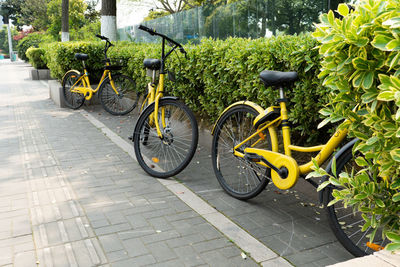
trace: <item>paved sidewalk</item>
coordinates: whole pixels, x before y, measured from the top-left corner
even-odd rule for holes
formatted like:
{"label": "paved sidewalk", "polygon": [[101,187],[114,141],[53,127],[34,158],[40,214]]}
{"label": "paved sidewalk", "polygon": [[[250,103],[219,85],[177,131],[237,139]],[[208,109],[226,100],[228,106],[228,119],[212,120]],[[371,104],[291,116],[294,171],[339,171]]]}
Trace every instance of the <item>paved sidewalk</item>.
{"label": "paved sidewalk", "polygon": [[0,266],[182,266],[258,266],[252,258],[247,256],[232,242],[157,180],[147,176],[130,156],[115,144],[78,111],[57,108],[48,97],[48,89],[40,81],[28,81],[28,65],[20,63],[0,64],[0,151],[2,158],[0,175]]}
{"label": "paved sidewalk", "polygon": [[[198,151],[189,166],[175,178],[159,181],[146,175],[132,157],[131,145],[127,138],[132,133],[137,117],[136,109],[129,116],[119,117],[111,116],[98,106],[85,107],[79,111],[57,108],[48,97],[46,82],[28,80],[28,65],[22,63],[0,64],[0,130],[0,152],[3,157],[0,172],[0,227],[0,266],[31,266],[37,262],[39,266],[140,266],[197,266],[201,265],[218,266],[290,266],[289,262],[296,266],[324,266],[353,258],[336,240],[330,230],[323,210],[318,207],[317,195],[311,186],[300,181],[292,191],[281,191],[270,185],[258,197],[246,202],[229,197],[220,187],[211,169],[210,150],[211,136],[206,130],[201,133]],[[243,251],[252,253],[247,256]]]}

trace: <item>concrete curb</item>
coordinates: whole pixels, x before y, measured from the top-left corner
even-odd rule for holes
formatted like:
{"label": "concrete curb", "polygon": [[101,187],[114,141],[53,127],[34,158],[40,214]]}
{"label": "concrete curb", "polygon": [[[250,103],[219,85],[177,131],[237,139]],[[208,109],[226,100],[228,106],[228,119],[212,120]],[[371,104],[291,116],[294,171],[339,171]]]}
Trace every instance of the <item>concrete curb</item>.
{"label": "concrete curb", "polygon": [[381,251],[376,252],[372,255],[370,255],[362,257],[339,263],[332,265],[329,266],[333,267],[361,267],[368,266],[391,267],[396,267],[400,266],[400,252],[394,253],[385,250],[381,250]]}

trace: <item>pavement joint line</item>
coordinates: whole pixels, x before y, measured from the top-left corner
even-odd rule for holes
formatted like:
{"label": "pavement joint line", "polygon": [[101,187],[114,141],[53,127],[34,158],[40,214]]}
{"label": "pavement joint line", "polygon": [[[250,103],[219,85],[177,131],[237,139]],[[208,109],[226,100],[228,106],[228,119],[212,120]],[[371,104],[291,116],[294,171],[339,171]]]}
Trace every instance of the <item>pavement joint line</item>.
{"label": "pavement joint line", "polygon": [[[259,263],[278,258],[280,256],[263,244],[237,225],[224,215],[218,211],[184,185],[173,179],[156,179],[164,186],[178,197],[201,216],[220,231],[228,238],[234,242],[239,248],[248,253],[255,261]],[[82,115],[82,116],[99,129],[113,142],[124,151],[128,153],[136,162],[137,160],[133,148],[134,147],[93,116],[84,110],[79,111]],[[289,262],[286,261],[290,267],[291,266]]]}

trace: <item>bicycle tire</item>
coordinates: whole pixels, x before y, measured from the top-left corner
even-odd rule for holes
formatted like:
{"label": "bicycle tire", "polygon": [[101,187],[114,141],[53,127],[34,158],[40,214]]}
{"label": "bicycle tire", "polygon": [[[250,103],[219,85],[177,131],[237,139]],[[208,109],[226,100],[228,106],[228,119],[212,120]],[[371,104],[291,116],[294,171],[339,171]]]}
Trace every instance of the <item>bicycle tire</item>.
{"label": "bicycle tire", "polygon": [[76,71],[69,71],[64,77],[62,83],[62,88],[63,92],[64,102],[66,106],[72,109],[78,109],[83,105],[85,101],[85,97],[82,93],[78,93],[72,92],[70,90],[71,86],[75,83],[80,76],[80,73]]}
{"label": "bicycle tire", "polygon": [[[181,172],[189,163],[193,157],[197,147],[198,139],[198,133],[197,122],[191,110],[184,104],[177,100],[171,99],[160,99],[159,104],[160,115],[159,117],[161,129],[164,135],[164,141],[158,137],[155,124],[149,125],[156,105],[152,104],[141,113],[135,127],[133,138],[135,154],[139,164],[146,172],[152,176],[160,178],[165,178],[173,176]],[[161,124],[161,110],[165,109],[166,125],[165,129]]]}
{"label": "bicycle tire", "polygon": [[[343,247],[356,257],[361,257],[376,252],[366,245],[369,240],[367,236],[373,229],[369,228],[364,232],[361,232],[361,226],[364,221],[359,212],[354,213],[352,206],[344,207],[341,201],[340,201],[326,208],[330,226],[334,234]],[[339,175],[342,171],[351,172],[351,168],[360,168],[354,161],[355,158],[352,153],[352,146],[346,149],[336,160],[336,171]],[[334,199],[332,193],[334,189],[341,189],[331,185],[324,189],[325,204],[329,203],[330,201]],[[375,236],[376,240],[374,243],[378,242],[383,248],[386,244],[388,240],[381,240],[381,232],[379,229]]]}
{"label": "bicycle tire", "polygon": [[[247,105],[242,104],[233,107],[226,112],[217,123],[213,137],[212,144],[212,161],[214,172],[219,183],[226,192],[233,197],[242,200],[246,200],[255,197],[263,191],[269,182],[271,172],[270,168],[266,168],[252,162],[247,161],[242,158],[234,156],[233,151],[234,146],[238,144],[243,140],[255,132],[253,121],[258,114],[255,109]],[[263,142],[258,143],[256,147],[272,150],[269,132],[263,132],[265,138]]]}
{"label": "bicycle tire", "polygon": [[106,79],[102,84],[99,90],[99,98],[102,105],[104,109],[108,112],[113,115],[125,115],[129,113],[137,106],[139,95],[136,89],[136,85],[132,78],[122,74],[115,74],[111,76],[113,80],[119,95],[117,95],[111,85],[109,78]]}

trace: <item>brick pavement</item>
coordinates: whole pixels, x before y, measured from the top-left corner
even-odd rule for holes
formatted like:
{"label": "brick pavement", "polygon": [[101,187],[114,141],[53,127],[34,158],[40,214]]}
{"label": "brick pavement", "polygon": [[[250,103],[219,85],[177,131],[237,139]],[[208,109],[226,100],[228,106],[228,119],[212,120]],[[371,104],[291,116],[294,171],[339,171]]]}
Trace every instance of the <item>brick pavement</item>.
{"label": "brick pavement", "polygon": [[[28,81],[28,71],[26,63],[0,64],[0,130],[0,153],[2,157],[0,176],[0,266],[203,266],[255,266],[259,265],[250,257],[243,259],[241,250],[226,237],[157,180],[147,176],[133,159],[82,116],[80,112],[57,108],[48,98],[48,90],[40,81]],[[274,264],[285,263],[284,259],[276,258]]]}
{"label": "brick pavement", "polygon": [[[352,255],[346,251],[336,239],[331,230],[324,209],[320,207],[317,191],[301,178],[293,189],[285,191],[280,190],[271,184],[258,196],[248,201],[240,201],[229,196],[220,187],[212,169],[211,156],[211,143],[210,124],[200,130],[199,145],[195,156],[186,169],[174,178],[185,185],[219,211],[275,252],[289,261],[296,266],[324,266],[352,259]],[[132,134],[139,112],[135,110],[127,116],[119,117],[111,116],[99,106],[84,107],[88,113],[104,124],[115,133],[128,141],[128,136]],[[199,125],[205,123],[199,121]]]}

